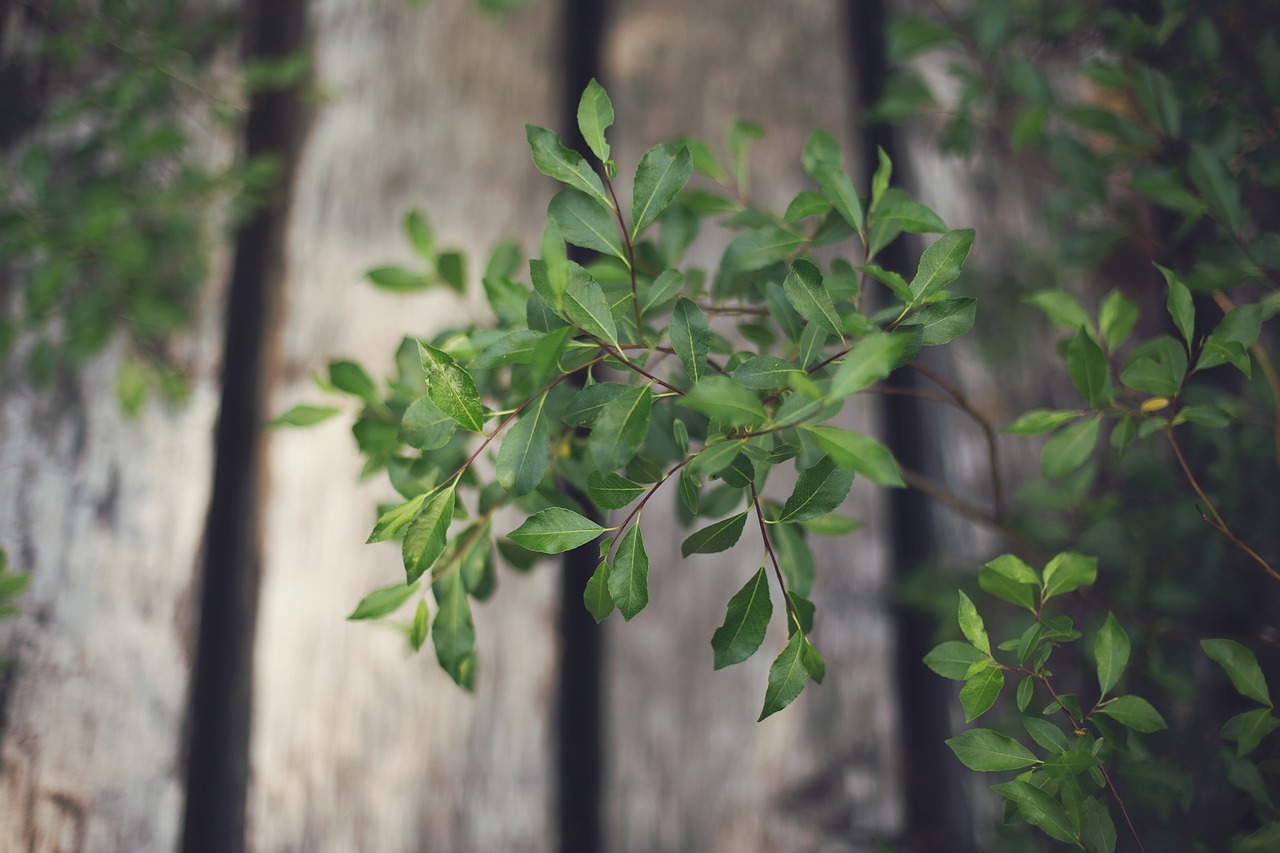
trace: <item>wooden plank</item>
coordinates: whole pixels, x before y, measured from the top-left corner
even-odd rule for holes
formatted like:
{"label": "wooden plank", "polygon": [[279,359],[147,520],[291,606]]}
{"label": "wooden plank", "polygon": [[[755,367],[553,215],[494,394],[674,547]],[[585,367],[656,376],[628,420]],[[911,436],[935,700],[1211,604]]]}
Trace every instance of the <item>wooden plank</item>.
{"label": "wooden plank", "polygon": [[[9,360],[0,379],[0,495],[4,495],[0,540],[12,568],[32,574],[17,618],[0,622],[0,654],[11,662],[0,683],[0,849],[44,851],[115,850],[174,850],[180,837],[183,801],[183,733],[193,659],[200,557],[211,482],[225,292],[230,263],[229,246],[215,246],[194,329],[177,345],[192,382],[192,398],[180,408],[151,401],[135,421],[125,417],[113,391],[125,350],[119,340],[77,373],[62,376],[51,390],[32,391],[21,377],[21,357]],[[214,170],[228,163],[236,147],[233,135],[211,121],[195,128],[203,159]],[[225,232],[224,222],[210,222],[209,236]]]}
{"label": "wooden plank", "polygon": [[[356,486],[360,464],[346,424],[334,421],[311,430],[276,432],[270,442],[264,571],[258,636],[249,824],[252,848],[263,850],[543,850],[555,847],[552,706],[555,689],[557,580],[550,568],[525,577],[502,571],[497,597],[475,608],[480,659],[475,696],[462,692],[439,670],[429,646],[412,658],[402,635],[343,619],[367,591],[403,577],[398,547],[363,545],[373,522],[375,501],[394,494],[382,479]],[[411,260],[400,226],[407,209],[421,207],[435,226],[439,245],[460,247],[472,260],[473,288],[486,250],[504,236],[521,236],[532,247],[552,189],[530,164],[522,123],[554,124],[557,114],[553,48],[554,3],[535,3],[498,23],[478,13],[472,0],[439,0],[417,9],[399,0],[331,2],[313,6],[315,72],[329,100],[317,109],[300,164],[288,232],[284,314],[273,412],[320,397],[307,376],[337,356],[354,357],[378,373],[387,370],[402,334],[429,336],[447,325],[486,315],[476,291],[463,306],[446,294],[392,297],[359,282],[365,270],[380,263]]]}
{"label": "wooden plank", "polygon": [[[644,521],[652,564],[648,610],[624,627],[615,616],[607,648],[609,762],[607,791],[609,850],[764,850],[869,849],[900,830],[901,816],[893,674],[895,650],[887,596],[882,496],[860,484],[846,509],[868,523],[854,538],[814,542],[819,565],[817,646],[826,656],[829,671],[824,686],[810,686],[794,706],[757,726],[769,663],[784,641],[781,619],[755,659],[725,671],[713,672],[709,638],[724,616],[724,604],[760,564],[759,538],[748,531],[738,548],[722,555],[681,561],[678,532],[663,499],[655,500]],[[732,119],[745,118],[762,123],[769,135],[757,144],[752,185],[758,202],[780,210],[798,190],[809,187],[798,162],[805,137],[815,127],[846,137],[851,96],[836,5],[812,0],[791,4],[744,4],[727,0],[692,3],[620,2],[608,26],[602,74],[618,111],[615,156],[624,174],[647,147],[682,132],[719,142]],[[848,426],[873,432],[873,405],[850,406]],[[722,244],[695,247],[696,263],[712,266]],[[776,476],[768,491],[783,499],[787,484]]]}

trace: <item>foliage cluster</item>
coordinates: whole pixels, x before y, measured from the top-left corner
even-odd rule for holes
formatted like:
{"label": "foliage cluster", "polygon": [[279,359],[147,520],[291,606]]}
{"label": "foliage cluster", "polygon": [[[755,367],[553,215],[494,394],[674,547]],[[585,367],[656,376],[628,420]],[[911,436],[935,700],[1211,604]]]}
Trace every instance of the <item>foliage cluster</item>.
{"label": "foliage cluster", "polygon": [[[895,21],[887,35],[895,60],[946,50],[959,91],[941,136],[949,150],[997,149],[1015,161],[1037,164],[1053,188],[1045,218],[1055,236],[1023,297],[1063,333],[1057,349],[1079,404],[1030,410],[1005,429],[1015,435],[1044,435],[1040,482],[1029,482],[1008,513],[977,514],[1023,553],[990,560],[976,575],[977,588],[1016,607],[984,618],[968,593],[960,593],[959,640],[945,640],[925,660],[939,675],[959,680],[965,722],[997,713],[993,728],[967,728],[947,743],[975,771],[1017,774],[997,785],[1008,825],[1028,824],[1068,846],[1098,852],[1126,847],[1269,850],[1279,842],[1277,721],[1260,658],[1276,595],[1275,534],[1280,386],[1267,349],[1280,279],[1278,212],[1263,203],[1280,182],[1275,103],[1280,96],[1280,45],[1275,28],[1174,0],[1129,12],[1090,2],[982,0],[961,14]],[[403,341],[386,384],[349,360],[331,362],[326,387],[353,398],[361,410],[353,431],[372,473],[384,468],[404,502],[382,508],[369,541],[400,539],[406,581],[369,593],[350,618],[387,619],[415,600],[403,629],[414,650],[431,640],[439,663],[461,686],[473,686],[476,664],[471,603],[494,593],[497,559],[523,571],[541,556],[598,544],[598,567],[583,596],[595,618],[632,618],[647,605],[649,560],[641,524],[646,504],[666,485],[686,533],[682,555],[758,547],[759,567],[726,605],[724,624],[709,634],[718,668],[746,660],[764,644],[777,601],[788,632],[768,675],[760,720],[785,707],[826,670],[813,641],[815,564],[808,537],[851,534],[859,522],[838,512],[855,475],[887,488],[925,482],[875,439],[844,427],[838,417],[850,397],[883,391],[887,376],[908,364],[939,386],[928,395],[994,428],[955,388],[918,360],[924,348],[948,344],[974,326],[980,276],[960,276],[974,238],[891,184],[892,165],[884,153],[865,193],[858,192],[830,135],[811,134],[800,159],[813,184],[779,213],[756,209],[747,196],[748,148],[761,129],[740,121],[727,132],[724,159],[692,138],[651,148],[634,167],[629,205],[605,134],[615,117],[607,94],[595,82],[584,92],[577,117],[594,165],[542,127],[526,130],[535,167],[561,184],[525,285],[519,247],[503,243],[480,276],[496,322]],[[395,292],[467,287],[463,257],[437,247],[426,219],[413,212],[404,227],[423,268],[378,267],[369,280]],[[896,121],[941,108],[923,80],[906,73],[894,80],[875,115]],[[687,262],[686,253],[708,219],[734,233],[714,271]],[[936,234],[911,270],[882,266],[884,250],[904,234]],[[1106,294],[1078,285],[1105,279],[1117,256],[1138,247],[1141,270]],[[336,407],[297,406],[278,421],[303,426],[335,414]],[[1010,704],[999,699],[1009,678],[1019,680]],[[1008,836],[1009,848],[1034,843],[1026,832]],[[513,507],[524,520],[505,525],[503,507]],[[565,243],[593,253],[577,264]]]}
{"label": "foliage cluster", "polygon": [[2,130],[5,149],[0,176],[0,358],[21,355],[29,381],[38,388],[47,385],[62,367],[82,363],[122,332],[130,350],[118,378],[118,396],[126,411],[137,413],[152,388],[171,400],[185,396],[186,383],[173,349],[174,337],[190,326],[206,267],[214,211],[234,198],[242,212],[268,187],[276,168],[268,161],[214,163],[201,136],[218,123],[235,128],[243,117],[244,90],[289,85],[306,69],[302,58],[251,65],[241,77],[214,74],[211,64],[221,49],[235,44],[238,20],[232,10],[176,0],[104,0],[92,3],[58,0],[49,4],[23,4],[12,18],[27,46],[3,68],[9,102]]}

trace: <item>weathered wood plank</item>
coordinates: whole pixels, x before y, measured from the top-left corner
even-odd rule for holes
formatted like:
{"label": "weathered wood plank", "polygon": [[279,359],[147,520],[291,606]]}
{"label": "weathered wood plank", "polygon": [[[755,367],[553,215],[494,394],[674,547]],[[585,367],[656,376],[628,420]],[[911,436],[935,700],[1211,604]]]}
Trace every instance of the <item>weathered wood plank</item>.
{"label": "weathered wood plank", "polygon": [[[683,535],[658,500],[644,517],[652,562],[650,607],[630,624],[612,623],[607,654],[609,850],[808,850],[870,849],[899,830],[901,816],[893,676],[894,642],[887,601],[882,499],[860,483],[847,509],[868,523],[854,538],[814,542],[819,565],[817,644],[829,663],[825,685],[810,686],[795,706],[757,726],[755,719],[762,700],[769,663],[784,641],[781,624],[749,663],[713,673],[710,634],[723,619],[725,602],[760,564],[759,538],[752,527],[735,551],[682,562],[677,545]],[[829,3],[753,4],[717,0],[705,3],[621,2],[610,23],[602,71],[618,112],[615,155],[623,171],[649,146],[683,132],[718,142],[735,117],[758,121],[769,133],[755,148],[752,189],[760,203],[780,209],[807,181],[798,162],[804,139],[815,127],[846,137],[851,97],[837,8]],[[872,432],[872,406],[850,406],[848,425]],[[696,262],[708,267],[718,260],[720,246],[695,247]],[[774,477],[768,493],[785,498],[784,477]]]}
{"label": "weathered wood plank", "polygon": [[[554,698],[556,579],[551,568],[523,578],[503,571],[496,599],[474,608],[481,654],[475,696],[464,694],[438,668],[429,645],[412,659],[402,636],[373,626],[342,622],[366,591],[403,577],[397,547],[363,545],[374,520],[373,502],[393,496],[384,481],[355,485],[359,464],[349,430],[336,421],[311,430],[277,432],[270,443],[264,575],[258,635],[250,808],[251,847],[261,850],[545,850],[555,847],[551,711]],[[376,371],[387,369],[402,334],[429,336],[450,323],[484,315],[478,295],[462,306],[445,294],[392,298],[359,281],[375,264],[411,259],[399,225],[408,209],[420,206],[432,221],[440,245],[461,247],[479,267],[485,251],[502,236],[521,235],[531,247],[552,189],[530,165],[522,122],[555,125],[554,3],[536,3],[498,23],[479,14],[471,0],[438,0],[419,9],[397,0],[333,0],[312,6],[316,75],[330,100],[318,109],[299,168],[288,233],[285,308],[274,411],[318,397],[307,376],[335,356],[355,357]]]}
{"label": "weathered wood plank", "polygon": [[[192,661],[203,532],[210,491],[224,302],[231,250],[215,246],[195,327],[179,347],[193,385],[191,400],[177,409],[152,401],[135,421],[125,417],[113,392],[125,349],[118,342],[80,371],[60,378],[53,389],[33,392],[21,377],[21,358],[11,359],[0,377],[0,546],[7,551],[11,567],[32,574],[17,618],[0,622],[0,655],[11,659],[0,685],[0,849],[54,851],[105,850],[164,851],[178,846],[183,808],[183,739]],[[209,165],[227,164],[236,144],[224,127],[197,127]],[[210,235],[221,234],[218,222],[210,222]]]}

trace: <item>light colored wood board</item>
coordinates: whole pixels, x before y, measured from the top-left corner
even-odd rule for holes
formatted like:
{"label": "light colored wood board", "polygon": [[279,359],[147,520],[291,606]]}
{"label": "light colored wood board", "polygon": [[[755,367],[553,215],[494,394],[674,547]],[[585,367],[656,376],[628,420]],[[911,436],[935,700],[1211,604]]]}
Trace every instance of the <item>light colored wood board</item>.
{"label": "light colored wood board", "polygon": [[[853,537],[814,544],[820,562],[816,643],[828,661],[827,682],[807,689],[794,706],[757,725],[770,663],[784,642],[781,598],[773,591],[777,625],[754,659],[721,672],[713,672],[710,636],[724,618],[725,603],[761,563],[760,538],[753,519],[736,550],[683,562],[679,555],[680,532],[667,508],[674,494],[657,497],[643,519],[651,559],[650,606],[630,623],[611,621],[607,657],[609,766],[606,803],[610,850],[874,850],[875,840],[893,835],[901,825],[892,670],[895,645],[887,605],[882,496],[859,489],[847,508],[869,524]],[[644,150],[681,132],[704,137],[718,149],[731,120],[742,117],[762,123],[768,135],[756,144],[752,173],[753,194],[759,203],[780,209],[808,182],[799,160],[805,138],[815,127],[846,137],[850,96],[840,21],[831,3],[778,4],[627,2],[619,4],[606,33],[603,73],[619,118],[612,136],[620,170],[627,174]],[[723,234],[696,245],[692,261],[710,267],[718,260]],[[850,407],[849,422],[870,430],[871,407]],[[780,470],[766,491],[785,499],[790,484]]]}
{"label": "light colored wood board", "polygon": [[[52,389],[33,391],[20,376],[21,355],[11,359],[0,379],[0,490],[6,505],[0,516],[0,540],[13,570],[31,572],[17,618],[0,621],[0,655],[10,659],[0,698],[0,850],[108,850],[165,851],[177,847],[182,822],[184,729],[198,615],[199,566],[213,470],[213,436],[218,407],[223,313],[232,252],[225,241],[210,246],[210,267],[193,328],[174,343],[174,352],[193,383],[190,401],[174,408],[152,399],[136,420],[125,417],[114,392],[125,349],[119,339],[80,370],[60,378]],[[226,129],[192,115],[194,136],[202,141],[197,157],[216,168],[227,165],[236,143]],[[209,224],[208,239],[223,241],[228,228],[220,212]]]}
{"label": "light colored wood board", "polygon": [[[502,569],[496,598],[475,608],[480,657],[475,695],[461,692],[439,668],[429,644],[413,658],[403,637],[385,628],[343,621],[367,591],[403,578],[397,546],[363,544],[375,519],[375,501],[394,499],[383,477],[357,486],[359,464],[346,418],[313,429],[275,432],[269,446],[265,559],[255,670],[250,836],[256,850],[545,850],[555,848],[552,714],[555,691],[557,580],[551,565],[524,578]],[[439,0],[417,9],[397,0],[337,2],[316,3],[312,11],[316,74],[330,100],[319,107],[304,146],[288,225],[284,321],[272,411],[323,399],[307,377],[335,357],[354,357],[379,376],[389,372],[402,334],[429,337],[448,325],[485,317],[477,279],[488,249],[502,237],[517,236],[533,247],[552,188],[530,162],[522,123],[555,123],[554,4],[536,3],[498,23],[481,15],[470,0]],[[386,262],[413,263],[400,223],[410,207],[422,207],[436,231],[438,245],[463,249],[471,262],[472,296],[464,304],[442,293],[396,298],[360,282],[365,269]]]}

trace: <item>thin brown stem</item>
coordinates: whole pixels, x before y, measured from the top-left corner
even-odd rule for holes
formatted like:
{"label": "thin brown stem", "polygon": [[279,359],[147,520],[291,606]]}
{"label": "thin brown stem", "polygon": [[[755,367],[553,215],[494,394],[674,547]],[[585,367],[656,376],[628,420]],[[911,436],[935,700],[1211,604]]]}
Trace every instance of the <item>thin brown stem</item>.
{"label": "thin brown stem", "polygon": [[1280,573],[1266,560],[1233,533],[1194,475],[1173,434],[1172,427],[1166,430],[1167,439],[1184,474],[1195,492],[1208,510],[1209,514],[1201,510],[1202,519],[1260,565],[1273,579],[1280,581]]}
{"label": "thin brown stem", "polygon": [[908,366],[942,388],[951,398],[956,406],[967,415],[982,429],[987,443],[994,516],[997,520],[1003,516],[1004,494],[1000,470],[997,433],[993,425],[983,414],[971,405],[959,388],[931,369],[917,362],[911,362]]}
{"label": "thin brown stem", "polygon": [[643,340],[644,336],[638,295],[636,261],[633,240],[628,230],[614,186],[606,167],[604,174],[604,180],[613,201],[614,209],[620,232],[626,246],[629,262],[630,283],[637,333]]}
{"label": "thin brown stem", "polygon": [[777,581],[788,612],[789,619],[793,622],[797,630],[803,634],[800,620],[788,593],[787,587],[775,552],[769,538],[757,491],[753,483],[749,485],[753,506],[758,522],[766,554],[772,564]]}
{"label": "thin brown stem", "polygon": [[960,515],[989,529],[1001,536],[1024,556],[1033,561],[1044,562],[1046,556],[1042,550],[989,511],[961,497],[935,481],[919,473],[907,468],[900,468],[904,481],[911,487],[916,489]]}
{"label": "thin brown stem", "polygon": [[614,530],[616,531],[608,553],[606,559],[610,558],[615,547],[624,532],[633,519],[637,520],[644,507],[661,486],[694,458],[694,454],[687,457],[678,463],[665,473],[662,478],[652,485]]}
{"label": "thin brown stem", "polygon": [[[1274,418],[1273,431],[1275,460],[1280,466],[1280,377],[1261,343],[1256,341],[1249,348],[1264,375],[1273,398]],[[1221,291],[1215,291],[1213,295],[1214,300],[1224,313],[1231,311],[1236,307],[1230,298]]]}

